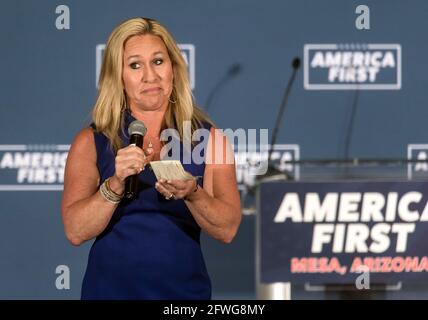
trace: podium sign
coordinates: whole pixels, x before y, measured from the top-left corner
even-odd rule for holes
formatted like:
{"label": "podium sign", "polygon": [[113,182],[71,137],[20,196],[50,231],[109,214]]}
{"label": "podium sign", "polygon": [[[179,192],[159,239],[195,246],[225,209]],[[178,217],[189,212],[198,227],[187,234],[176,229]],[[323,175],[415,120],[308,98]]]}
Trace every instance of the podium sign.
{"label": "podium sign", "polygon": [[361,272],[369,273],[371,283],[394,284],[400,281],[418,283],[428,280],[428,182],[422,182],[290,182],[261,182],[258,197],[258,270],[261,283],[274,283],[281,282],[323,284],[353,284]]}

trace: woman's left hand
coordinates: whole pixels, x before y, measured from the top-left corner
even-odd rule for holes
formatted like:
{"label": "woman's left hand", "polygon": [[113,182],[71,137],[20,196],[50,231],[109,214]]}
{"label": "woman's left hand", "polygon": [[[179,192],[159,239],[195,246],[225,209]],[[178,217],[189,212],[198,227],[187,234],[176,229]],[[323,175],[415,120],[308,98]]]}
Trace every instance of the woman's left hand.
{"label": "woman's left hand", "polygon": [[178,199],[184,199],[189,195],[194,192],[197,186],[197,182],[195,179],[181,180],[165,180],[161,179],[156,183],[155,187],[167,200]]}

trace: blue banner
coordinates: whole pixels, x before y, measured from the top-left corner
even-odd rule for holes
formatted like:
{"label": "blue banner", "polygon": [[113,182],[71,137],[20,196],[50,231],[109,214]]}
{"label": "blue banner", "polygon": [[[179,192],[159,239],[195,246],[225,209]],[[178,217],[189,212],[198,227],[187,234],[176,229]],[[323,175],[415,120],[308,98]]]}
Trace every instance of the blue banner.
{"label": "blue banner", "polygon": [[260,235],[261,281],[266,283],[275,282],[282,282],[324,284],[353,284],[361,273],[367,273],[371,283],[384,284],[395,284],[399,282],[419,282],[428,281],[428,247],[426,239],[428,232],[428,182],[353,182],[331,183],[270,182],[262,184],[260,188]]}

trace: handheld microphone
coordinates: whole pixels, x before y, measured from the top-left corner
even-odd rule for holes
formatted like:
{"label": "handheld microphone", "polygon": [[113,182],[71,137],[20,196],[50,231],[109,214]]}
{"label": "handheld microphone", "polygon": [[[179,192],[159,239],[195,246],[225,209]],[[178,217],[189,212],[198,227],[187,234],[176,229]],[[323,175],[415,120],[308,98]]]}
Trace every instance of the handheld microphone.
{"label": "handheld microphone", "polygon": [[[138,120],[134,120],[129,126],[128,129],[128,133],[130,137],[129,145],[133,144],[141,149],[143,146],[144,136],[147,131],[147,129],[143,122]],[[125,184],[125,190],[124,197],[127,199],[133,199],[136,197],[138,190],[138,174],[126,177]]]}

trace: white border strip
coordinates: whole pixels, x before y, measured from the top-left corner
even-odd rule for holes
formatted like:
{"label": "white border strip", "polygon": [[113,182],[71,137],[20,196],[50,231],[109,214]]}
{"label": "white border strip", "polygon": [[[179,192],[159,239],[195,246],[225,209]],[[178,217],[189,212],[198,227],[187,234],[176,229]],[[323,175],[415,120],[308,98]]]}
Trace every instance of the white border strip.
{"label": "white border strip", "polygon": [[27,149],[27,145],[0,145],[0,151],[26,151]]}
{"label": "white border strip", "polygon": [[96,47],[95,59],[96,65],[95,83],[95,87],[98,88],[98,85],[101,68],[103,59],[103,50],[105,50],[106,45],[104,44],[97,44]]}
{"label": "white border strip", "polygon": [[[70,145],[64,144],[57,144],[59,145],[52,144],[26,145],[22,144],[18,145],[1,144],[0,147],[0,151],[27,151],[42,152],[63,151],[69,151],[70,147]],[[42,147],[40,150],[32,150],[31,147],[37,148],[37,146]],[[45,147],[46,147],[46,151],[45,149],[42,148]]]}
{"label": "white border strip", "polygon": [[63,185],[0,185],[0,191],[62,191],[63,189]]}
{"label": "white border strip", "polygon": [[193,89],[194,91],[196,79],[195,78],[195,46],[192,44],[178,44],[179,49],[183,51],[184,50],[188,50],[189,54],[189,66],[188,64],[189,70],[189,79],[192,91]]}

